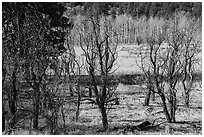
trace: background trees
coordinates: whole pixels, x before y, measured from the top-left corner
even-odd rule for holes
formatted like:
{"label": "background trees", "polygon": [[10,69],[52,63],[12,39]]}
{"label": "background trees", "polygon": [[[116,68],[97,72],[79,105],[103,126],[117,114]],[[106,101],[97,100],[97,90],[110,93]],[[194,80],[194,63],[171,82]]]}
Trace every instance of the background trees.
{"label": "background trees", "polygon": [[109,15],[114,12],[111,12],[113,8],[115,11],[116,15],[121,15],[126,14],[132,16],[133,18],[137,18],[142,16],[151,17],[160,17],[169,18],[176,12],[182,12],[180,11],[188,12],[192,15],[191,16],[198,18],[201,17],[202,5],[201,3],[197,2],[123,2],[117,3],[119,2],[99,3],[90,3],[92,2],[84,3],[79,3],[75,2],[77,3],[71,3],[67,5],[69,5],[75,9],[74,7],[80,6],[78,7],[84,7],[84,10],[79,9],[81,8],[75,8],[80,12],[76,12],[84,15],[89,12],[92,6],[94,10],[99,12],[100,14]]}

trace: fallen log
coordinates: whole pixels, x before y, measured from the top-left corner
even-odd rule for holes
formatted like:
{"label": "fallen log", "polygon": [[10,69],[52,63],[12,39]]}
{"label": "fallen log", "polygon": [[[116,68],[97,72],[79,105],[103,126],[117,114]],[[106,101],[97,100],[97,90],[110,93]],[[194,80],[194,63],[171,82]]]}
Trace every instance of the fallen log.
{"label": "fallen log", "polygon": [[129,125],[125,127],[125,129],[123,131],[124,135],[127,131],[132,131],[130,132],[135,133],[135,130],[144,130],[150,127],[150,125],[152,125],[149,121],[145,121],[140,124],[135,126],[133,126]]}
{"label": "fallen log", "polygon": [[148,121],[145,121],[141,123],[142,124],[137,125],[138,129],[143,130],[150,126],[152,124]]}

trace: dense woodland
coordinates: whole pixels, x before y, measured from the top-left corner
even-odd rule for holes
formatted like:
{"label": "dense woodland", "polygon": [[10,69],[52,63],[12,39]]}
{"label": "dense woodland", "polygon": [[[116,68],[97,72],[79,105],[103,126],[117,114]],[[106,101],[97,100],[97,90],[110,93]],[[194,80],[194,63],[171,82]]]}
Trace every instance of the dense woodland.
{"label": "dense woodland", "polygon": [[[179,123],[175,114],[180,113],[179,107],[191,110],[193,103],[200,112],[199,102],[192,103],[192,91],[200,91],[202,82],[201,73],[201,55],[202,39],[201,35],[202,29],[202,3],[196,2],[137,2],[133,3],[127,2],[116,2],[96,3],[82,2],[52,3],[2,2],[2,134],[72,134],[71,128],[77,124],[88,129],[81,134],[92,134],[91,130],[95,125],[88,126],[82,120],[82,109],[87,109],[92,111],[94,107],[98,110],[97,117],[101,126],[94,134],[110,134],[121,129],[123,133],[131,132],[136,135],[135,131],[148,132],[147,129],[160,130],[164,127],[160,127],[161,123],[156,125],[158,119],[163,119],[162,123]],[[120,106],[122,101],[121,96],[126,93],[119,93],[118,86],[121,83],[125,85],[136,85],[142,89],[143,101],[142,105],[139,104],[135,110],[139,108],[145,107],[153,109],[150,103],[158,102],[160,110],[162,116],[154,117],[150,120],[143,121],[138,125],[129,125],[122,127],[117,123],[119,127],[112,127],[109,116],[109,111],[115,109],[120,110]],[[138,66],[136,69],[138,73],[126,74],[126,72],[117,74],[117,61],[120,56],[118,49],[123,50],[129,54],[127,56],[133,55],[136,60],[135,64]],[[200,134],[199,125],[194,134]],[[128,48],[120,45],[131,45]],[[131,93],[131,97],[136,96]],[[134,94],[138,92],[135,89]],[[152,97],[154,101],[149,100]]]}

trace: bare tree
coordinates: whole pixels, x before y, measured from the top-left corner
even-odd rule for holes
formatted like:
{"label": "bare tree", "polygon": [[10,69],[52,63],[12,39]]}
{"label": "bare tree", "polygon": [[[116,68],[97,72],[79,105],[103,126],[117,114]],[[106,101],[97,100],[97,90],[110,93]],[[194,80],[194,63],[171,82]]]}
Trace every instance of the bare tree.
{"label": "bare tree", "polygon": [[112,95],[108,89],[108,86],[112,84],[111,83],[108,79],[108,77],[111,73],[114,63],[117,58],[117,55],[116,50],[117,44],[110,40],[113,36],[111,32],[113,32],[111,24],[110,26],[110,21],[105,18],[101,18],[101,21],[96,20],[92,17],[88,18],[88,19],[81,22],[80,26],[78,26],[78,32],[80,39],[80,46],[83,51],[85,55],[86,61],[88,68],[88,74],[91,78],[91,81],[96,98],[95,102],[98,106],[102,116],[102,121],[104,129],[105,130],[109,129],[108,128],[107,109],[106,105],[108,101],[111,97]]}
{"label": "bare tree", "polygon": [[183,65],[184,63],[183,69],[182,76],[183,74],[182,82],[183,90],[184,90],[183,94],[185,102],[185,106],[189,107],[190,97],[190,92],[192,91],[194,79],[195,70],[196,64],[198,67],[199,60],[197,57],[197,55],[199,55],[201,51],[201,42],[199,38],[198,39],[199,25],[198,27],[199,22],[198,21],[188,20],[184,20],[186,21],[185,24],[184,30],[183,30],[185,35],[183,41],[184,48],[183,49]]}
{"label": "bare tree", "polygon": [[[177,107],[177,91],[176,87],[178,83],[183,65],[181,62],[182,55],[181,52],[181,48],[182,44],[181,43],[183,38],[183,34],[179,32],[180,31],[176,28],[177,24],[173,24],[176,26],[173,26],[172,31],[167,33],[171,35],[169,37],[167,34],[167,39],[168,49],[167,51],[168,53],[166,57],[169,60],[165,59],[166,65],[165,63],[165,68],[166,72],[165,73],[167,78],[168,88],[169,95],[167,99],[168,99],[170,106],[170,118],[171,118],[170,122],[176,122],[175,115]],[[173,22],[176,23],[178,22]]]}
{"label": "bare tree", "polygon": [[177,95],[176,97],[177,91],[176,87],[178,83],[178,82],[183,66],[181,62],[182,54],[181,49],[182,45],[182,41],[184,36],[178,28],[178,20],[176,19],[172,20],[169,24],[167,23],[162,24],[164,25],[158,26],[154,25],[150,27],[149,25],[149,28],[147,36],[146,35],[147,46],[146,50],[145,50],[139,54],[140,60],[140,66],[147,80],[152,80],[151,85],[153,84],[153,88],[152,92],[157,93],[160,97],[162,102],[163,110],[164,113],[168,122],[175,122],[175,114],[177,106]]}

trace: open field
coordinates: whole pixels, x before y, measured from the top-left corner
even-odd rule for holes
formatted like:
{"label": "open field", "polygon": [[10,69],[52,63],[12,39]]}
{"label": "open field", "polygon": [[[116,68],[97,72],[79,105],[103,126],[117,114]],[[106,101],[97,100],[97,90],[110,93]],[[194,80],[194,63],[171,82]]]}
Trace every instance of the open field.
{"label": "open field", "polygon": [[[113,73],[116,74],[141,74],[141,70],[138,66],[138,63],[140,66],[140,62],[135,53],[139,53],[140,49],[141,48],[137,45],[119,45],[117,48],[118,57],[113,68],[113,70],[117,70]],[[197,64],[196,69],[196,71],[197,73],[202,72],[202,66],[201,68],[202,60],[202,53],[200,53],[197,57],[199,60],[199,64]],[[75,47],[75,51],[78,57],[79,56],[81,57],[79,58],[83,61],[81,62],[85,61],[85,59],[83,55],[83,52],[80,47]],[[165,49],[165,46],[162,47]]]}

